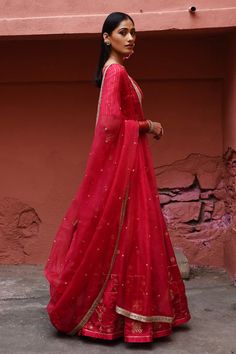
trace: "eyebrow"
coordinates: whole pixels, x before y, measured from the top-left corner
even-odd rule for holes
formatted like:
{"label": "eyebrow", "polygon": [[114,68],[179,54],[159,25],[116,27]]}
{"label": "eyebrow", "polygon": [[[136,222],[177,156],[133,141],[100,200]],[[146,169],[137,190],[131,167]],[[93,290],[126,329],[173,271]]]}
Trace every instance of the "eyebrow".
{"label": "eyebrow", "polygon": [[[118,30],[127,29],[129,29],[127,27],[123,27]],[[135,27],[131,28],[132,31],[134,29],[135,31]]]}

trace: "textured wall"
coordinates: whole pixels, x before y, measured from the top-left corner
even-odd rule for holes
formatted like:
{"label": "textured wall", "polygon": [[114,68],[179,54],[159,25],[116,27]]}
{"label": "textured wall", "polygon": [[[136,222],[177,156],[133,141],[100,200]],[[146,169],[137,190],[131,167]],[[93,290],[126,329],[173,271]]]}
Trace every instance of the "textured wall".
{"label": "textured wall", "polygon": [[[81,181],[91,142],[95,122],[98,92],[90,82],[95,69],[99,43],[96,37],[88,39],[60,40],[4,41],[0,43],[1,48],[0,67],[0,111],[1,123],[0,138],[0,157],[2,170],[0,188],[0,198],[2,207],[3,221],[0,226],[1,241],[4,245],[1,259],[1,263],[43,263],[47,257],[51,243],[61,219]],[[144,110],[147,118],[161,121],[165,129],[165,135],[161,141],[157,142],[150,137],[150,145],[157,172],[157,182],[160,187],[163,209],[169,223],[174,242],[187,250],[191,263],[217,265],[222,264],[223,250],[222,235],[216,236],[213,230],[215,226],[219,230],[227,212],[220,196],[223,192],[221,186],[224,180],[224,168],[222,164],[223,144],[223,123],[225,118],[222,109],[224,101],[223,86],[225,71],[227,37],[222,34],[202,34],[191,37],[183,35],[151,36],[138,36],[136,53],[127,64],[128,71],[140,84],[144,92]],[[180,234],[173,232],[172,225],[176,225],[176,208],[172,205],[177,204],[182,212]],[[31,210],[27,216],[27,222],[23,228],[17,224],[26,210]],[[163,188],[162,181],[168,181]],[[212,250],[207,257],[209,246]],[[173,180],[179,183],[173,185]]]}
{"label": "textured wall", "polygon": [[39,232],[39,228],[41,221],[35,210],[28,205],[14,198],[6,198],[0,199],[0,242],[1,246],[0,253],[0,263],[6,263],[15,264],[29,262],[34,262],[34,258],[32,258],[32,254],[38,241]]}
{"label": "textured wall", "polygon": [[227,177],[225,181],[227,186],[227,194],[225,202],[228,215],[230,215],[230,222],[225,236],[224,255],[224,265],[228,272],[234,280],[236,285],[236,150],[228,149],[224,156],[226,165]]}
{"label": "textured wall", "polygon": [[223,255],[224,249],[223,245],[226,231],[230,222],[229,214],[225,204],[226,198],[228,194],[227,188],[225,164],[221,156],[213,157],[200,154],[191,154],[185,159],[177,161],[170,165],[156,169],[157,179],[163,213],[166,219],[171,236],[175,246],[181,247],[192,264],[199,265],[224,266],[224,259]]}
{"label": "textured wall", "polygon": [[226,199],[227,211],[231,216],[231,221],[225,238],[224,253],[225,267],[236,283],[236,151],[236,102],[235,98],[236,88],[236,32],[228,38],[228,45],[226,65],[226,70],[224,92],[224,144],[225,158],[228,178],[227,181],[228,191]]}

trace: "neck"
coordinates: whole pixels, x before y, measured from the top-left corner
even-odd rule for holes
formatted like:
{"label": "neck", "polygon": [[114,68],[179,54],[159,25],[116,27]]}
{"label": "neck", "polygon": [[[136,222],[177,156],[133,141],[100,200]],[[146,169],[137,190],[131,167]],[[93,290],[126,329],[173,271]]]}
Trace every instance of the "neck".
{"label": "neck", "polygon": [[123,56],[122,56],[119,54],[113,51],[111,51],[111,53],[109,57],[109,60],[111,60],[122,65],[123,65]]}

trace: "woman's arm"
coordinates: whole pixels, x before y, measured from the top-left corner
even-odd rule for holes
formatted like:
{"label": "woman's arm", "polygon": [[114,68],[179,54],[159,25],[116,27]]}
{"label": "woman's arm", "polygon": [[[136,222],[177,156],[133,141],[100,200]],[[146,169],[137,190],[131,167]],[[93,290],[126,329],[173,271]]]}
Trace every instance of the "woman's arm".
{"label": "woman's arm", "polygon": [[[120,129],[122,122],[127,119],[124,110],[122,109],[123,105],[123,101],[125,94],[129,88],[128,84],[129,82],[128,76],[126,71],[124,67],[118,64],[113,64],[108,67],[104,77],[104,81],[102,89],[100,109],[98,120],[98,127],[104,131],[108,139],[111,139],[117,135]],[[160,123],[150,121],[149,119],[144,121],[138,121],[139,127],[140,132],[150,133],[154,134],[154,138],[159,138],[162,131]]]}
{"label": "woman's arm", "polygon": [[143,121],[138,121],[139,125],[139,130],[141,133],[145,133],[150,132],[151,125],[150,124],[148,120],[141,120]]}
{"label": "woman's arm", "polygon": [[106,70],[103,85],[101,89],[102,90],[101,95],[100,110],[98,118],[98,125],[100,129],[104,130],[108,138],[113,137],[117,135],[120,129],[122,123],[126,118],[123,108],[123,103],[124,93],[127,90],[126,85],[127,80],[126,76],[127,74],[122,66],[118,64],[111,64]]}
{"label": "woman's arm", "polygon": [[163,135],[164,131],[160,123],[156,122],[152,122],[151,120],[144,120],[142,121],[138,121],[139,125],[139,132],[144,133],[150,133],[154,134],[154,138],[158,139]]}

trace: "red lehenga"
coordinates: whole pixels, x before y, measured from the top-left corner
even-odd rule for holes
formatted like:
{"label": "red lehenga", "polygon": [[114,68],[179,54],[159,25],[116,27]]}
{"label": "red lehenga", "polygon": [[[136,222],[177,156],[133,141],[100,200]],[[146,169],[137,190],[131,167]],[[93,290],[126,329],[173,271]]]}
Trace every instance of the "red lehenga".
{"label": "red lehenga", "polygon": [[181,278],[163,215],[161,210],[153,164],[148,145],[147,134],[139,132],[138,120],[144,120],[141,102],[142,91],[122,65],[115,63],[105,67],[99,100],[94,138],[88,159],[84,177],[80,186],[58,229],[45,270],[45,274],[50,284],[50,301],[47,308],[51,323],[60,331],[71,335],[75,334],[105,339],[114,339],[122,336],[126,342],[149,342],[158,337],[169,335],[172,331],[172,327],[187,322],[190,318],[184,284]]}

